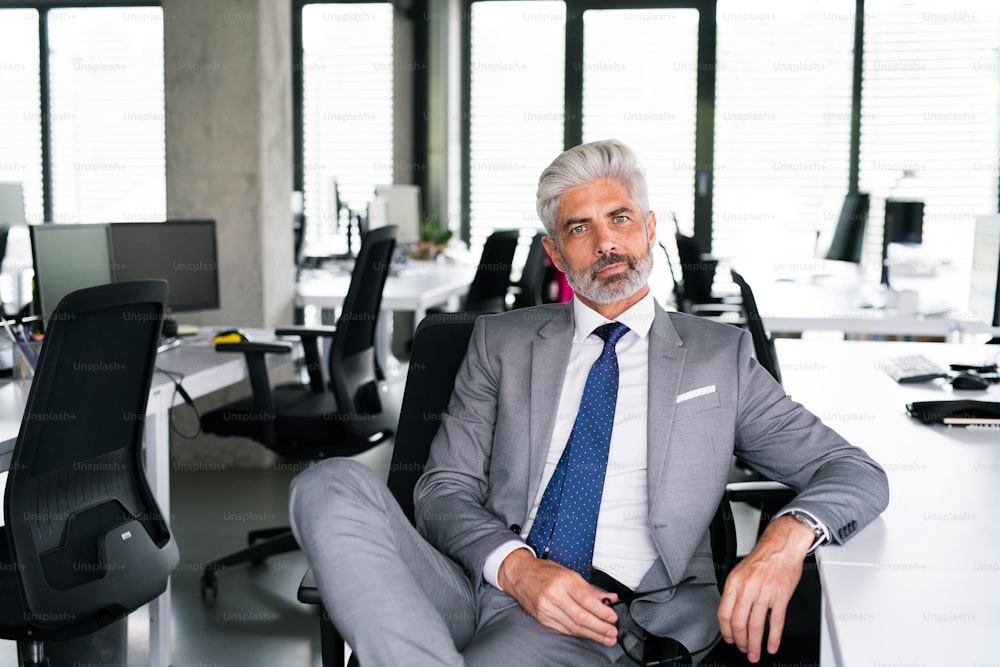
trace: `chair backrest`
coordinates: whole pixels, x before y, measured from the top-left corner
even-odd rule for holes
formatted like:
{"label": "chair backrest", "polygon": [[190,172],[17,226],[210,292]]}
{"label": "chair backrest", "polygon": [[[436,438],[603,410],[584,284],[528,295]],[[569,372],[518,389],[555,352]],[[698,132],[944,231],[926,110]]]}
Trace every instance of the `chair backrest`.
{"label": "chair backrest", "polygon": [[[6,552],[16,566],[14,574],[5,569],[0,576],[17,576],[16,599],[4,599],[0,635],[16,639],[68,639],[95,631],[161,594],[178,559],[177,546],[151,492],[145,476],[142,452],[144,421],[167,295],[167,282],[150,280],[104,285],[75,291],[63,298],[53,312],[37,364],[13,455],[4,498]],[[11,608],[19,605],[19,623],[11,623]]]}
{"label": "chair backrest", "polygon": [[484,245],[477,269],[468,291],[464,304],[464,310],[472,312],[500,312],[506,309],[505,302],[510,282],[511,269],[520,234],[519,230],[497,230],[489,235]]}
{"label": "chair backrest", "polygon": [[465,356],[477,313],[462,312],[430,315],[422,321],[415,332],[389,474],[387,481],[388,487],[412,523],[414,519],[413,489],[424,468],[432,441],[440,424],[439,416],[447,406],[453,392],[456,375]]}
{"label": "chair backrest", "polygon": [[396,225],[389,225],[369,231],[365,236],[355,263],[348,292],[345,298],[328,358],[328,372],[331,388],[341,412],[363,414],[380,412],[377,384],[380,376],[375,354],[376,325],[381,305],[384,286],[388,276],[395,246]]}
{"label": "chair backrest", "polygon": [[826,259],[860,263],[862,258],[862,251],[866,225],[869,213],[870,196],[866,193],[853,192],[846,196],[840,213],[835,231],[829,247],[825,256]]}
{"label": "chair backrest", "polygon": [[755,355],[761,366],[770,373],[775,380],[781,383],[781,376],[773,340],[768,333],[761,318],[751,289],[744,277],[735,270],[731,270],[732,281],[740,288],[743,309],[747,327],[753,340]]}
{"label": "chair backrest", "polygon": [[517,284],[519,291],[515,297],[513,305],[514,309],[544,304],[544,297],[543,292],[544,288],[546,264],[545,262],[546,254],[543,243],[546,234],[542,232],[537,232],[532,239],[520,278]]}
{"label": "chair backrest", "polygon": [[675,236],[680,264],[683,297],[678,305],[682,310],[686,310],[687,306],[693,304],[703,304],[712,302],[712,289],[717,263],[714,259],[704,256],[696,239],[677,232]]}

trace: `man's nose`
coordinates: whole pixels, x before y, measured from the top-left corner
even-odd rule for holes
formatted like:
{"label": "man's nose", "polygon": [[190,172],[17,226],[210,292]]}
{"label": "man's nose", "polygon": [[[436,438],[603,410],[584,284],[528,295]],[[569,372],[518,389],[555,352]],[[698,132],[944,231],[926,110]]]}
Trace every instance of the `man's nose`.
{"label": "man's nose", "polygon": [[598,254],[608,254],[617,250],[617,236],[613,230],[607,225],[597,225],[597,249]]}

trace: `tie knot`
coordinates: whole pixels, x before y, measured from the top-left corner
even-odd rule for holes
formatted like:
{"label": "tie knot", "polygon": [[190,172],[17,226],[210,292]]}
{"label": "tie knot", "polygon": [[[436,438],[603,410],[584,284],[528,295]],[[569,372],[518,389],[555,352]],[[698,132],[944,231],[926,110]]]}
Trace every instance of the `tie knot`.
{"label": "tie knot", "polygon": [[598,327],[592,332],[604,340],[606,344],[613,346],[617,344],[620,339],[629,329],[625,324],[618,322],[609,322]]}

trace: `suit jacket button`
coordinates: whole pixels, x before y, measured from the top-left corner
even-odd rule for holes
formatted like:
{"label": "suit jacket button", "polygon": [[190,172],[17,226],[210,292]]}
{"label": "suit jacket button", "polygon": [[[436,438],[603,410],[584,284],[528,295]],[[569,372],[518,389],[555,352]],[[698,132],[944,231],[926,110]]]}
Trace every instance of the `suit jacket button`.
{"label": "suit jacket button", "polygon": [[514,533],[520,535],[521,531],[521,526],[517,524],[513,524],[510,526],[510,530]]}

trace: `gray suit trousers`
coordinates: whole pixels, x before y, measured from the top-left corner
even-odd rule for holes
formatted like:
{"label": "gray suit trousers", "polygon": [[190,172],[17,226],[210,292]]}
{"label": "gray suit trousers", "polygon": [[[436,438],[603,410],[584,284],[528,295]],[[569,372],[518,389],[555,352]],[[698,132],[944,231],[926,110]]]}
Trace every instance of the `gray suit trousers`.
{"label": "gray suit trousers", "polygon": [[630,664],[618,646],[606,647],[592,641],[566,636],[542,626],[505,593],[466,574],[458,564],[435,549],[411,525],[381,479],[363,464],[347,459],[330,459],[298,475],[291,485],[290,511],[293,531],[315,571],[320,594],[338,630],[366,667],[419,666],[588,666]]}

